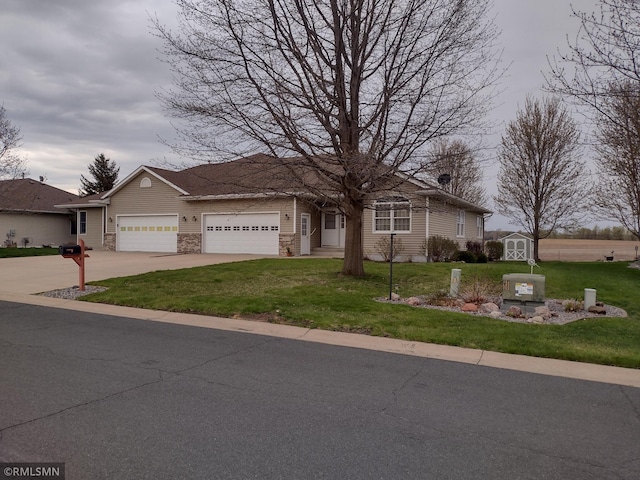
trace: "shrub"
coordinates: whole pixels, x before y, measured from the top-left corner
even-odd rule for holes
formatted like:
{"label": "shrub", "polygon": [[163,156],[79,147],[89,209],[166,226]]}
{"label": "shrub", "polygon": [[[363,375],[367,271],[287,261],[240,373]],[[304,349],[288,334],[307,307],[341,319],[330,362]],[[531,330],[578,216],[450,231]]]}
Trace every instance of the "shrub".
{"label": "shrub", "polygon": [[477,256],[482,253],[483,253],[483,247],[481,242],[475,241],[467,241],[466,244],[466,250],[471,252],[476,256]]}
{"label": "shrub", "polygon": [[583,302],[579,300],[575,299],[570,299],[562,302],[563,307],[566,313],[567,312],[577,312],[583,310]]}
{"label": "shrub", "polygon": [[393,242],[393,252],[391,252],[390,238],[386,236],[382,236],[375,245],[375,249],[378,254],[382,256],[384,262],[390,262],[392,258],[394,259],[398,256],[404,251],[404,247],[400,238],[395,238]]}
{"label": "shrub", "polygon": [[439,290],[426,296],[424,300],[426,304],[431,306],[452,307],[459,306],[458,304],[459,300],[452,298],[446,290]]}
{"label": "shrub", "polygon": [[459,296],[467,303],[483,304],[491,301],[495,302],[501,293],[502,291],[502,284],[488,277],[477,275],[473,275],[462,281]]}
{"label": "shrub", "polygon": [[433,262],[438,262],[447,261],[451,259],[459,248],[457,242],[448,238],[436,235],[429,238],[426,244],[426,254],[428,259]]}
{"label": "shrub", "polygon": [[488,262],[488,258],[486,254],[481,252],[481,253],[478,254],[476,259],[476,263],[486,263]]}
{"label": "shrub", "polygon": [[503,243],[498,241],[488,241],[485,246],[487,255],[489,261],[494,261],[498,260],[502,257],[503,253],[504,247]]}
{"label": "shrub", "polygon": [[454,260],[457,261],[468,263],[476,263],[476,256],[473,252],[466,250],[462,251],[458,251],[454,256]]}

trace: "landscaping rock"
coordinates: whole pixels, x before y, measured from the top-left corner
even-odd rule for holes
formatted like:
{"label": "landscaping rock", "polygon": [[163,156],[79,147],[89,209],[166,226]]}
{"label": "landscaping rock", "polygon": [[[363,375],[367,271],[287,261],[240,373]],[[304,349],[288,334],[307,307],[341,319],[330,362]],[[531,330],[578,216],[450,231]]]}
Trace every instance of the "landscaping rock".
{"label": "landscaping rock", "polygon": [[546,306],[540,306],[535,308],[535,316],[539,316],[546,320],[550,319],[552,315],[551,310]]}
{"label": "landscaping rock", "polygon": [[462,306],[461,311],[466,312],[476,312],[478,311],[478,307],[476,304],[470,303],[466,303]]}
{"label": "landscaping rock", "polygon": [[522,311],[520,307],[516,306],[510,306],[506,313],[507,316],[515,318],[518,318],[522,316]]}
{"label": "landscaping rock", "polygon": [[543,324],[545,323],[545,319],[541,316],[538,315],[536,316],[531,317],[531,323],[536,324]]}
{"label": "landscaping rock", "polygon": [[418,306],[422,304],[423,302],[420,298],[416,297],[411,297],[406,300],[406,302],[407,304],[413,306]]}
{"label": "landscaping rock", "polygon": [[478,310],[482,313],[491,313],[497,311],[499,311],[499,307],[495,303],[489,302],[490,303],[485,303],[480,306],[480,310]]}
{"label": "landscaping rock", "polygon": [[492,318],[496,319],[501,317],[502,315],[502,313],[498,310],[499,311],[494,311],[490,312],[489,316]]}
{"label": "landscaping rock", "polygon": [[596,305],[588,308],[588,311],[591,313],[595,313],[601,315],[607,314],[606,313],[606,308],[603,306]]}
{"label": "landscaping rock", "polygon": [[397,293],[392,293],[391,296],[391,300],[394,301],[399,301],[401,299],[400,295],[396,294]]}

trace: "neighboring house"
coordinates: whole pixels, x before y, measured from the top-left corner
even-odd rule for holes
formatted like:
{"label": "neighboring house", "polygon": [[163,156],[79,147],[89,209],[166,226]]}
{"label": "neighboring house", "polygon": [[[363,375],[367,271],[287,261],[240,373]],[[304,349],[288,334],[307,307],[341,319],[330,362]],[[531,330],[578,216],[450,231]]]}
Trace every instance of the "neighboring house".
{"label": "neighboring house", "polygon": [[[106,250],[181,253],[248,253],[285,256],[288,248],[296,255],[309,255],[315,249],[344,249],[346,219],[331,200],[331,195],[321,195],[312,187],[314,175],[310,173],[304,184],[293,184],[288,168],[298,168],[293,161],[287,168],[281,162],[263,154],[219,164],[205,164],[179,171],[173,171],[142,165],[119,183],[110,191],[77,205],[71,204],[59,205],[64,208],[74,208],[86,221],[86,226],[78,231],[78,236],[86,235],[96,247],[99,241]],[[403,242],[405,260],[424,261],[426,240],[430,235],[441,235],[457,240],[462,249],[468,240],[482,241],[485,209],[444,192],[435,186],[415,180],[397,181],[397,188],[371,200],[363,218],[363,246],[367,256],[376,257],[376,242],[393,232]]]}
{"label": "neighboring house", "polygon": [[78,198],[73,194],[29,178],[5,180],[0,181],[0,234],[4,234],[5,238],[0,243],[4,245],[29,246],[56,245],[75,242],[77,238],[71,210],[55,208],[55,204],[68,203]]}
{"label": "neighboring house", "polygon": [[516,232],[503,237],[497,240],[503,243],[503,255],[500,260],[515,261],[527,261],[533,257],[533,239],[526,235]]}
{"label": "neighboring house", "polygon": [[72,212],[73,222],[76,227],[74,233],[73,243],[79,243],[80,238],[83,240],[87,249],[104,249],[105,218],[106,212],[105,207],[109,204],[108,200],[101,200],[103,193],[80,197],[76,197],[73,201],[57,204],[57,208],[68,210]]}

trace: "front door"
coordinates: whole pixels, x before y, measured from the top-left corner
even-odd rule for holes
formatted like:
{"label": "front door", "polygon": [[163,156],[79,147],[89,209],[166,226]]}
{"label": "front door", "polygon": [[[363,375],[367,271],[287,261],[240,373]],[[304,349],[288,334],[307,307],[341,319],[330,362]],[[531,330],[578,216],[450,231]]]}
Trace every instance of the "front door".
{"label": "front door", "polygon": [[322,213],[322,246],[333,247],[339,247],[343,248],[345,243],[345,219],[344,215],[336,211],[328,211]]}
{"label": "front door", "polygon": [[301,214],[301,232],[300,255],[310,255],[311,250],[310,245],[310,228],[311,216],[308,214]]}

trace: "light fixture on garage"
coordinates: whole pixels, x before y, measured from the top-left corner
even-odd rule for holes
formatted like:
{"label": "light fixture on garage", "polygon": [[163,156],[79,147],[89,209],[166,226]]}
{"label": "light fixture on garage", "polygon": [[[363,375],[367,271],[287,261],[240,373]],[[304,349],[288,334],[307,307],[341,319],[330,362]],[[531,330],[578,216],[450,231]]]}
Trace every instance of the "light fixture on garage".
{"label": "light fixture on garage", "polygon": [[185,216],[182,217],[182,218],[185,223],[187,221],[187,217]]}
{"label": "light fixture on garage", "polygon": [[289,219],[289,214],[287,213],[285,213],[285,217],[288,221]]}
{"label": "light fixture on garage", "polygon": [[108,218],[109,222],[113,222],[113,218],[111,217]]}
{"label": "light fixture on garage", "polygon": [[197,217],[194,215],[192,218],[192,219],[195,223],[197,221]]}

